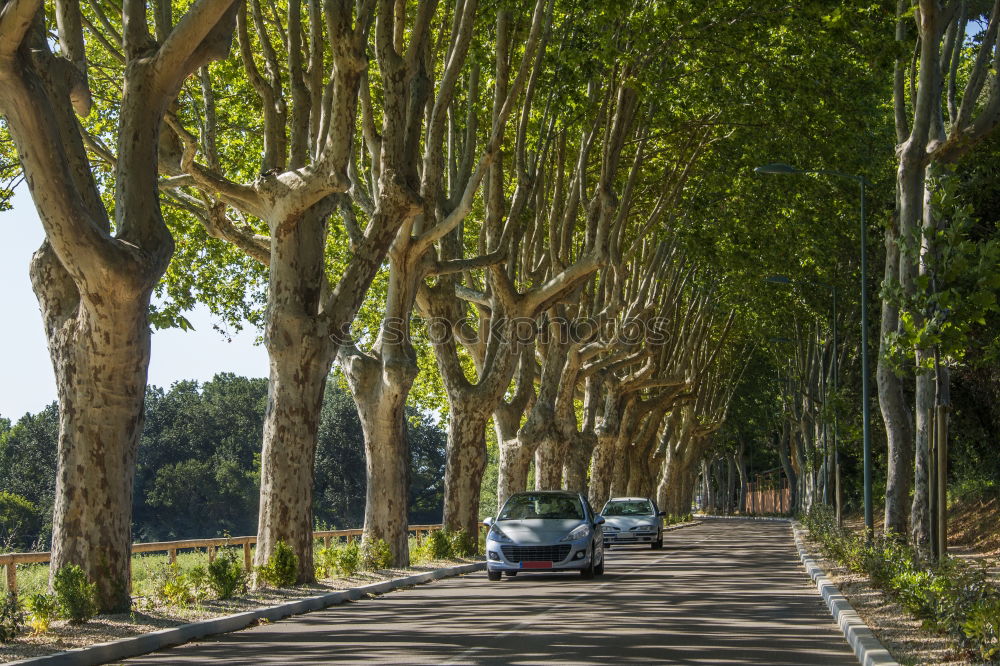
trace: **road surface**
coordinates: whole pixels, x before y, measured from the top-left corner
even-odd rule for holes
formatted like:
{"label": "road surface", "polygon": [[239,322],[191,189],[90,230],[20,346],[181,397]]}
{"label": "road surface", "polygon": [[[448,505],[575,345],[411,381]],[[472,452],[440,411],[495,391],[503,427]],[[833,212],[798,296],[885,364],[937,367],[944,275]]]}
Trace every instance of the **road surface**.
{"label": "road surface", "polygon": [[665,549],[658,551],[643,547],[620,547],[608,552],[606,575],[587,582],[577,574],[524,574],[491,584],[483,572],[439,581],[209,639],[130,660],[128,664],[243,664],[414,663],[579,664],[657,663],[696,664],[858,664],[815,589],[798,562],[789,527],[781,522],[707,521],[702,525],[665,533]]}

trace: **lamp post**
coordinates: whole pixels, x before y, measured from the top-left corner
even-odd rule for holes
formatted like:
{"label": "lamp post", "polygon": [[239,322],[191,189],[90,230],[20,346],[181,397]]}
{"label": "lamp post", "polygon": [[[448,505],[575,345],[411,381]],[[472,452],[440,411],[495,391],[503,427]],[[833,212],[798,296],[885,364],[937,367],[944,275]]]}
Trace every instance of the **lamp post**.
{"label": "lamp post", "polygon": [[864,491],[864,506],[866,533],[870,537],[873,533],[871,440],[870,415],[870,372],[868,358],[868,331],[867,318],[868,302],[867,287],[866,226],[865,191],[866,182],[864,176],[822,169],[800,169],[785,163],[774,163],[754,168],[755,172],[761,174],[795,175],[816,174],[850,179],[858,183],[860,188],[860,238],[861,270],[861,342],[863,445]]}
{"label": "lamp post", "polygon": [[[818,282],[806,281],[808,283],[827,288],[831,291],[832,303],[832,362],[831,375],[834,396],[837,394],[838,382],[838,356],[837,290],[836,286]],[[838,415],[834,409],[833,420],[833,440],[834,501],[836,518],[838,526],[842,525],[842,500],[839,455],[838,428]],[[790,278],[782,275],[773,275],[765,278],[765,282],[781,285],[793,285],[797,283]],[[827,491],[829,479],[824,484],[824,503],[828,504]]]}

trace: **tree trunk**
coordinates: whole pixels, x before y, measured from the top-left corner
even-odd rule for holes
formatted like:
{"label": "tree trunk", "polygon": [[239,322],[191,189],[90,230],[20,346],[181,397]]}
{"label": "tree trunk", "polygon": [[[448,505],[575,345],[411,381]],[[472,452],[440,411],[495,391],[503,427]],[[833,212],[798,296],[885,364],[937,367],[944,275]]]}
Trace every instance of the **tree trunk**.
{"label": "tree trunk", "polygon": [[147,317],[151,289],[128,297],[81,301],[78,291],[47,242],[33,257],[31,268],[32,281],[41,309],[55,376],[60,409],[60,421],[50,578],[65,565],[78,564],[90,579],[98,584],[99,607],[106,612],[127,612],[131,605],[130,554],[133,481],[137,448],[144,421],[144,398],[150,352],[150,334]]}
{"label": "tree trunk", "polygon": [[562,488],[562,474],[566,447],[556,437],[548,437],[535,449],[535,490],[555,490]]}
{"label": "tree trunk", "polygon": [[270,377],[263,435],[259,518],[255,566],[265,565],[280,540],[291,546],[298,558],[298,583],[310,582],[315,579],[313,560],[313,478],[318,427],[325,385],[337,349],[333,340],[324,334],[316,315],[322,292],[327,209],[318,205],[300,217],[274,225],[272,233],[268,311],[265,339],[270,361]]}
{"label": "tree trunk", "polygon": [[576,434],[573,438],[563,465],[563,488],[567,490],[586,494],[588,490],[587,473],[596,437],[591,433],[584,432]]}
{"label": "tree trunk", "polygon": [[[884,521],[884,532],[902,536],[908,534],[910,488],[913,477],[913,450],[912,415],[906,404],[902,377],[896,374],[887,357],[889,336],[900,331],[898,306],[890,299],[883,299],[880,342],[876,373],[879,403],[887,437],[887,474]],[[896,220],[886,228],[885,247],[886,251],[885,284],[893,286],[899,274],[900,258]]]}
{"label": "tree trunk", "polygon": [[789,509],[793,513],[798,507],[798,477],[792,464],[790,458],[787,438],[788,430],[786,421],[785,430],[781,437],[777,447],[782,468],[788,482],[790,493]]}
{"label": "tree trunk", "polygon": [[508,440],[502,440],[500,444],[497,493],[498,511],[509,497],[518,492],[522,492],[526,490],[532,458],[531,449],[525,446],[516,438]]}
{"label": "tree trunk", "polygon": [[382,539],[390,546],[394,567],[409,566],[408,531],[409,481],[409,451],[405,420],[406,399],[417,373],[416,363],[401,362],[383,367],[382,359],[368,356],[351,347],[343,347],[340,352],[339,360],[350,385],[363,430],[366,456],[366,496],[363,540],[367,543]]}
{"label": "tree trunk", "polygon": [[453,405],[452,417],[449,425],[446,452],[445,489],[443,523],[447,530],[463,530],[475,540],[478,534],[479,518],[479,506],[482,476],[486,466],[486,442],[485,431],[490,411],[467,409],[455,410]]}
{"label": "tree trunk", "polygon": [[591,476],[589,490],[589,501],[594,506],[603,506],[610,497],[614,459],[614,450],[617,437],[612,435],[598,433],[597,438],[597,444],[594,448],[591,461]]}

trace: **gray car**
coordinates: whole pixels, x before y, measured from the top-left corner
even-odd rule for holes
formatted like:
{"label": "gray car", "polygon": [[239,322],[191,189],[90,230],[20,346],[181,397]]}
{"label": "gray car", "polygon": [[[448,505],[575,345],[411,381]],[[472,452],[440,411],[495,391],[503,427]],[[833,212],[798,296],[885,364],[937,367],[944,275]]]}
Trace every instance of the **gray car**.
{"label": "gray car", "polygon": [[603,532],[605,546],[637,544],[648,544],[655,550],[663,547],[663,517],[666,513],[659,511],[653,499],[639,497],[620,497],[610,499],[605,505],[601,513],[606,521]]}
{"label": "gray car", "polygon": [[604,518],[596,514],[585,497],[578,493],[562,491],[538,491],[518,493],[508,498],[496,519],[488,518],[483,522],[490,527],[487,537],[486,548],[488,578],[493,581],[499,581],[503,574],[514,576],[523,571],[555,571],[578,570],[586,579],[604,573],[604,543],[602,529]]}

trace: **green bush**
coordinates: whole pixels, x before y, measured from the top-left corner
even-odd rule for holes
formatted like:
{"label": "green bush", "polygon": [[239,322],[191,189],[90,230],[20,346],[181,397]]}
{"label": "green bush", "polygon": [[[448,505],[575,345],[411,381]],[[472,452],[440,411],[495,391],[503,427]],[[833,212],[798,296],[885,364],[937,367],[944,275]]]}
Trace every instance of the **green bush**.
{"label": "green bush", "polygon": [[451,555],[447,557],[468,557],[474,555],[476,551],[476,544],[472,536],[464,530],[457,530],[459,531],[449,532],[447,534],[451,547]]}
{"label": "green bush", "polygon": [[280,540],[276,544],[273,552],[265,564],[257,569],[258,578],[270,586],[278,588],[289,587],[295,584],[298,579],[299,558],[288,544]]}
{"label": "green bush", "polygon": [[428,560],[444,559],[453,557],[453,545],[448,533],[444,530],[436,530],[431,532],[426,536],[421,545],[421,554]]}
{"label": "green bush", "polygon": [[207,570],[209,586],[220,599],[228,599],[238,592],[242,593],[247,587],[247,576],[240,558],[234,550],[222,550],[208,566]]}
{"label": "green bush", "polygon": [[390,546],[382,539],[364,540],[361,547],[361,562],[362,566],[365,570],[372,571],[389,568],[394,560]]}
{"label": "green bush", "polygon": [[47,593],[36,593],[27,598],[26,607],[28,614],[28,623],[35,634],[41,634],[46,633],[49,629],[52,621],[59,617],[59,605],[55,596]]}
{"label": "green bush", "polygon": [[24,612],[16,594],[10,592],[0,605],[0,643],[8,642],[14,639],[20,632],[24,625]]}
{"label": "green bush", "polygon": [[84,571],[78,565],[67,565],[57,571],[53,580],[53,587],[61,613],[65,617],[73,624],[85,623],[97,614],[97,584],[89,581]]}
{"label": "green bush", "polygon": [[338,545],[320,549],[317,554],[317,576],[352,575],[359,570],[361,563],[361,557],[359,543],[355,540],[343,545]]}
{"label": "green bush", "polygon": [[876,535],[869,540],[836,526],[832,512],[826,507],[818,507],[802,519],[812,538],[820,544],[826,556],[856,572],[866,574],[874,585],[885,590],[929,629],[948,632],[964,647],[978,651],[984,659],[993,659],[1000,651],[997,634],[1000,623],[1000,591],[990,583],[987,572],[949,558],[936,566],[924,561],[897,535]]}
{"label": "green bush", "polygon": [[338,549],[337,569],[342,575],[349,576],[354,574],[360,569],[361,563],[361,551],[359,543],[356,539],[348,543],[344,546]]}
{"label": "green bush", "polygon": [[[189,573],[183,572],[176,561],[159,567],[154,575],[153,592],[158,599],[167,604],[174,606],[183,607],[195,601],[198,596],[198,590]],[[194,578],[200,579],[201,575],[196,572]]]}
{"label": "green bush", "polygon": [[1000,655],[1000,598],[993,598],[979,603],[972,608],[962,626],[963,633],[978,650],[982,659],[989,661]]}

